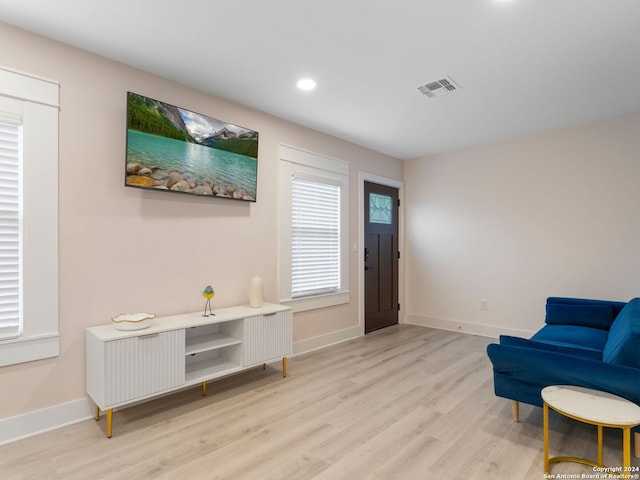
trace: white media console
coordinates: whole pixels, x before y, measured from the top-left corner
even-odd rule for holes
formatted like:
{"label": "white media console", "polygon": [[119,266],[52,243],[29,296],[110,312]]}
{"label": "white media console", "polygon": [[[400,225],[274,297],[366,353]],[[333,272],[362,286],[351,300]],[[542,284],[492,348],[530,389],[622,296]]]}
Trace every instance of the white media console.
{"label": "white media console", "polygon": [[243,306],[214,310],[215,315],[206,317],[201,313],[195,313],[155,318],[149,328],[138,330],[118,330],[111,324],[86,329],[86,391],[96,405],[96,421],[102,411],[107,411],[107,437],[111,437],[113,409],[193,385],[202,384],[202,395],[206,395],[206,381],[281,359],[283,363],[283,376],[286,376],[286,357],[292,353],[292,315],[289,307],[273,304],[266,304],[258,308]]}

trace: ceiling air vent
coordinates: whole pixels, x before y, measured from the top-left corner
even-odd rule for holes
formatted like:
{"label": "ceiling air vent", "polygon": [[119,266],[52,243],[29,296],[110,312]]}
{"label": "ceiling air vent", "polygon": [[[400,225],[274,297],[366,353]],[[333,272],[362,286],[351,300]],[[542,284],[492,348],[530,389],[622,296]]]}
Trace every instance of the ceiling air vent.
{"label": "ceiling air vent", "polygon": [[448,76],[444,78],[436,81],[430,82],[424,85],[417,87],[418,91],[427,97],[431,98],[459,90],[461,88]]}

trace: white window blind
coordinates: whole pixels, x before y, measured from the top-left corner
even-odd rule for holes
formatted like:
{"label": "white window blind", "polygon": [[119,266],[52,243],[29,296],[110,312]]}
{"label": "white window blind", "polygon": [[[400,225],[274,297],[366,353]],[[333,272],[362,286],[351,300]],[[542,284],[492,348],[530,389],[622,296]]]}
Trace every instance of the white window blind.
{"label": "white window blind", "polygon": [[0,120],[0,339],[19,337],[21,328],[21,277],[20,273],[21,245],[21,202],[20,181],[21,125]]}
{"label": "white window blind", "polygon": [[292,175],[291,194],[291,294],[293,298],[334,293],[340,291],[340,206],[341,186],[328,181]]}

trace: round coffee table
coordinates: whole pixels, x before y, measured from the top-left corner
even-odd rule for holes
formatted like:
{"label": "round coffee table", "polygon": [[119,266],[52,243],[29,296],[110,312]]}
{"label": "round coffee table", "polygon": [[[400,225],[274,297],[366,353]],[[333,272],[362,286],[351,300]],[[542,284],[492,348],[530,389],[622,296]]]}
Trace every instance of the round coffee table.
{"label": "round coffee table", "polygon": [[[544,473],[549,475],[549,464],[560,462],[575,462],[603,469],[599,471],[620,474],[620,478],[629,478],[638,473],[637,467],[631,467],[631,428],[640,425],[640,406],[618,396],[608,393],[576,386],[561,385],[545,387],[541,392],[543,403],[544,441]],[[567,417],[589,424],[598,426],[598,462],[576,457],[561,456],[549,458],[549,408]],[[603,462],[603,427],[621,428],[623,432],[623,465],[615,467],[604,467]]]}

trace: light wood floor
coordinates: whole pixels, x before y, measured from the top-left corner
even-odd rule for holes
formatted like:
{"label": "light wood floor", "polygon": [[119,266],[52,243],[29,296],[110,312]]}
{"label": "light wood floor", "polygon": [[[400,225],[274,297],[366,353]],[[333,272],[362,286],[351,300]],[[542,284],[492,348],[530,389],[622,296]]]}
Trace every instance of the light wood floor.
{"label": "light wood floor", "polygon": [[[484,348],[492,339],[413,326],[402,325],[375,332],[365,337],[289,359],[287,379],[282,378],[279,364],[246,372],[208,384],[208,397],[201,397],[198,387],[115,412],[113,438],[105,438],[105,421],[90,420],[0,447],[0,478],[4,480],[25,479],[264,479],[325,480],[329,479],[486,480],[538,480],[542,478],[542,409],[521,404],[520,424],[511,423],[511,402],[493,395],[491,367]],[[551,413],[551,454],[596,457],[596,429]],[[605,436],[605,463],[616,467],[621,464],[621,431],[607,428]],[[590,467],[564,463],[552,466],[552,473],[594,473]]]}

